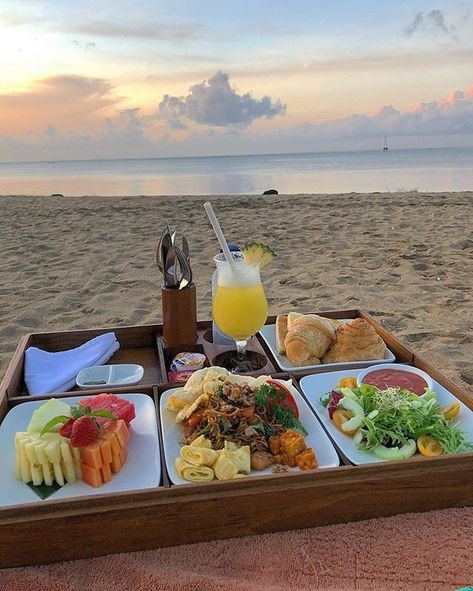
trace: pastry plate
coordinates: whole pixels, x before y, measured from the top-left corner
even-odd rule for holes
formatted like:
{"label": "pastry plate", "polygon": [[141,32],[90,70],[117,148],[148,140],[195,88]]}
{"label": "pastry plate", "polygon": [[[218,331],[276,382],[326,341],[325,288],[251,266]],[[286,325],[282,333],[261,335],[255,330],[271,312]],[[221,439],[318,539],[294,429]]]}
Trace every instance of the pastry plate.
{"label": "pastry plate", "polygon": [[[378,463],[385,461],[370,453],[366,453],[357,449],[351,437],[340,432],[329,417],[327,409],[320,403],[320,397],[336,388],[338,382],[342,377],[353,376],[357,377],[362,369],[315,374],[303,377],[300,381],[300,385],[309,403],[329,435],[339,450],[348,461],[355,465]],[[473,411],[466,406],[444,387],[433,379],[433,389],[437,394],[437,399],[440,406],[444,406],[452,402],[460,402],[461,408],[460,413],[456,416],[458,426],[468,434],[470,441],[473,441]]]}
{"label": "pastry plate", "polygon": [[[161,479],[161,469],[156,414],[153,399],[145,394],[131,393],[119,395],[135,405],[136,416],[130,424],[130,440],[128,446],[128,459],[120,472],[114,475],[111,481],[98,488],[92,487],[83,482],[67,483],[46,500],[57,500],[82,496],[105,494],[158,487]],[[44,501],[27,485],[15,478],[15,432],[26,431],[33,410],[42,405],[44,400],[20,403],[9,411],[0,426],[0,473],[1,477],[0,496],[0,506],[6,506]],[[74,396],[60,399],[70,404],[76,404],[87,396]]]}
{"label": "pastry plate", "polygon": [[[269,348],[277,364],[282,371],[290,372],[295,371],[302,371],[317,368],[350,367],[358,367],[362,364],[370,363],[369,364],[391,363],[395,361],[395,356],[386,346],[384,358],[375,360],[350,362],[342,362],[303,366],[296,366],[291,363],[286,356],[279,354],[276,345],[276,329],[275,324],[267,324],[259,332],[259,333]],[[348,322],[352,319],[341,320],[341,322]]]}
{"label": "pastry plate", "polygon": [[[299,409],[299,418],[309,434],[305,438],[307,446],[312,448],[317,456],[318,468],[331,468],[339,466],[339,458],[333,445],[306,402],[297,390],[292,385],[290,388]],[[166,409],[166,404],[169,397],[176,389],[165,391],[160,398],[160,417],[162,430],[165,461],[168,474],[171,482],[176,485],[189,484],[191,483],[179,477],[174,465],[175,458],[180,457],[181,442],[184,438],[182,425],[175,422],[176,413]],[[252,471],[248,477],[268,475],[274,475],[270,467],[262,471]],[[300,468],[289,468],[291,472],[301,472]]]}

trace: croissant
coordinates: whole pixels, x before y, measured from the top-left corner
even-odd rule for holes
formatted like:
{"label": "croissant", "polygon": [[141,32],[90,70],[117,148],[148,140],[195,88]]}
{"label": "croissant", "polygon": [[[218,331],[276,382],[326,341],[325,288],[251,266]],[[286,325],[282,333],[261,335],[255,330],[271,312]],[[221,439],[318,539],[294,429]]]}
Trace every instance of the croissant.
{"label": "croissant", "polygon": [[287,359],[296,366],[315,365],[320,363],[320,359],[327,351],[335,338],[335,328],[329,319],[314,315],[300,315],[293,323],[285,338],[284,343]]}
{"label": "croissant", "polygon": [[350,322],[342,325],[337,328],[335,341],[331,347],[322,359],[323,363],[330,363],[372,360],[384,358],[385,352],[385,345],[383,341],[372,326],[365,320],[360,317]]}

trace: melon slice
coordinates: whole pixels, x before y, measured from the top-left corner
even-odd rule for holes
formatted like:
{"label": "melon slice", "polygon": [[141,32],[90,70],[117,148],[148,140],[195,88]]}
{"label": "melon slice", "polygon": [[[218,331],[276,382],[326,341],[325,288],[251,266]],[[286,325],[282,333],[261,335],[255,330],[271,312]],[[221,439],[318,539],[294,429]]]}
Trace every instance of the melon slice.
{"label": "melon slice", "polygon": [[[52,398],[35,410],[32,413],[31,419],[26,430],[30,433],[35,432],[40,433],[45,425],[53,418],[60,415],[71,416],[71,406],[59,400]],[[61,425],[57,425],[50,430],[53,431],[59,431]]]}
{"label": "melon slice", "polygon": [[[114,414],[117,420],[122,419],[124,420],[127,426],[135,417],[135,409],[134,404],[113,394],[103,393],[80,401],[81,406],[91,406],[92,411],[100,409],[102,410],[106,410]],[[101,426],[106,426],[110,421],[110,419],[102,418],[98,418],[97,421]]]}
{"label": "melon slice", "polygon": [[81,448],[82,458],[81,470],[84,482],[94,487],[99,487],[108,482],[112,479],[112,473],[115,474],[121,470],[127,458],[127,449],[129,433],[125,420],[121,419],[116,421],[109,421],[108,425],[100,432],[96,440],[90,444]]}

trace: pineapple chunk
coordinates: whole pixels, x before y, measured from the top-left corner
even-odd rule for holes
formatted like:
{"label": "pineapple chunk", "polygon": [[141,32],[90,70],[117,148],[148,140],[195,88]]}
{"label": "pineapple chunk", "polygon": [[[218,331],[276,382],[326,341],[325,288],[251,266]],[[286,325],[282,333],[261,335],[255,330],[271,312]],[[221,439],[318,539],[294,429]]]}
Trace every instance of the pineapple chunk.
{"label": "pineapple chunk", "polygon": [[26,483],[31,482],[35,485],[41,485],[44,481],[45,485],[52,485],[55,480],[60,486],[64,485],[65,481],[72,482],[78,480],[77,455],[80,451],[73,451],[68,440],[62,437],[57,433],[48,433],[42,436],[38,433],[18,432],[15,436],[16,458],[16,466],[15,470],[16,478]]}
{"label": "pineapple chunk", "polygon": [[260,263],[260,268],[264,268],[268,264],[277,256],[275,252],[269,247],[261,243],[252,242],[246,244],[241,250],[245,260],[248,263]]}

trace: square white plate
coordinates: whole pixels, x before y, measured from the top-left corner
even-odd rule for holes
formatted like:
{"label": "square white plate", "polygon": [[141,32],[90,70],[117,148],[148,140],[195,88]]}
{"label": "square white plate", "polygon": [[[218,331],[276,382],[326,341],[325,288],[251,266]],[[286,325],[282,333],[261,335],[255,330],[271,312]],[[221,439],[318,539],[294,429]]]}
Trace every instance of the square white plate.
{"label": "square white plate", "polygon": [[[306,402],[297,390],[291,386],[290,390],[293,395],[299,410],[299,419],[308,432],[305,438],[307,445],[313,449],[316,455],[318,463],[318,468],[330,468],[339,466],[339,458],[333,445]],[[166,466],[171,482],[176,485],[189,484],[191,483],[179,477],[175,468],[174,461],[180,454],[181,442],[184,438],[182,424],[175,423],[176,413],[166,409],[166,404],[169,397],[176,389],[172,389],[163,393],[160,399],[160,417],[163,437],[164,453]],[[263,471],[252,471],[249,477],[268,475],[274,475],[270,467]],[[302,472],[297,468],[290,468],[289,471]]]}
{"label": "square white plate", "polygon": [[[370,364],[391,363],[395,361],[395,356],[386,346],[384,359],[366,361],[346,362],[331,363],[305,366],[296,366],[291,363],[286,356],[279,354],[276,345],[276,331],[274,323],[264,326],[259,332],[259,333],[266,343],[274,357],[279,367],[283,371],[298,371],[319,368],[330,368],[342,366],[358,367],[362,364]],[[342,322],[349,322],[349,320],[342,320]]]}
{"label": "square white plate", "polygon": [[[300,381],[300,385],[312,408],[335,444],[345,457],[352,463],[356,465],[376,463],[385,461],[372,454],[358,450],[351,437],[340,432],[330,418],[326,407],[321,404],[320,397],[336,388],[338,382],[342,377],[357,376],[361,370],[359,369],[317,374],[303,377]],[[437,399],[440,406],[446,405],[452,402],[460,402],[461,409],[456,418],[459,427],[468,434],[470,441],[473,441],[473,411],[467,407],[451,393],[434,380],[433,389],[437,394]]]}
{"label": "square white plate", "polygon": [[[150,488],[159,486],[161,477],[161,468],[155,406],[152,398],[144,394],[132,393],[119,395],[135,405],[136,416],[130,424],[130,438],[128,446],[128,458],[121,471],[113,476],[111,481],[98,488],[92,487],[83,482],[67,483],[45,500],[56,500],[86,495],[104,494]],[[0,426],[0,476],[1,480],[0,493],[0,506],[5,506],[43,501],[28,485],[15,478],[15,432],[26,431],[33,410],[42,405],[45,400],[20,403],[9,411]],[[74,396],[60,399],[69,404],[74,405],[88,396]]]}

